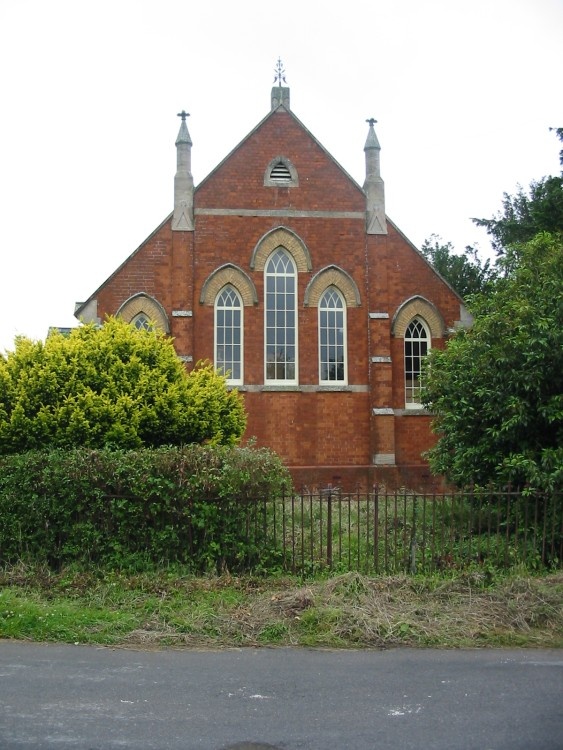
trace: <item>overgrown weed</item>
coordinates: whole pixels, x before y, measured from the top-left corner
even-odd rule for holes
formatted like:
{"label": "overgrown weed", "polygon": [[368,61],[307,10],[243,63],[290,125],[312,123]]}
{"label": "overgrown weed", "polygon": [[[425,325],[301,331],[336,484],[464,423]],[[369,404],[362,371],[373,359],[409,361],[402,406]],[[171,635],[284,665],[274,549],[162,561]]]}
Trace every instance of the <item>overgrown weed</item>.
{"label": "overgrown weed", "polygon": [[451,570],[424,576],[397,575],[372,577],[355,572],[306,580],[289,576],[266,577],[229,575],[196,577],[180,567],[131,574],[99,568],[87,569],[71,566],[56,573],[44,568],[20,564],[0,571],[0,637],[41,641],[76,642],[140,648],[188,647],[211,648],[250,646],[384,647],[563,646],[563,572],[534,576],[521,566],[504,572],[483,569]]}

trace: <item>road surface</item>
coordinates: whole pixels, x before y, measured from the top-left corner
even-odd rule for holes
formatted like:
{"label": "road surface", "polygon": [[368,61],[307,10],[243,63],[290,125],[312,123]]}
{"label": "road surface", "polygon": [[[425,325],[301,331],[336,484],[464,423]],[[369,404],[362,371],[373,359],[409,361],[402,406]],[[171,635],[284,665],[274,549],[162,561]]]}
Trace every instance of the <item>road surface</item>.
{"label": "road surface", "polygon": [[0,750],[220,750],[227,748],[257,750],[265,746],[292,750],[563,750],[563,652],[540,650],[437,650],[341,651],[294,649],[233,649],[222,651],[139,651],[66,645],[46,645],[0,641]]}

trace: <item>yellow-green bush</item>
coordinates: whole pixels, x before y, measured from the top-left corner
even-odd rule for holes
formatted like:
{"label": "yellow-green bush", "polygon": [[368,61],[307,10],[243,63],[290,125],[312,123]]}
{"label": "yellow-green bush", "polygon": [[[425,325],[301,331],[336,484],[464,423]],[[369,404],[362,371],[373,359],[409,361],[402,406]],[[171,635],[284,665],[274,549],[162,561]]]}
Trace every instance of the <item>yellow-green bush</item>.
{"label": "yellow-green bush", "polygon": [[121,320],[110,317],[102,327],[89,325],[74,329],[68,337],[55,333],[43,343],[20,337],[16,339],[15,350],[0,360],[0,454],[9,454],[44,448],[67,447],[110,447],[127,449],[204,442],[235,444],[245,431],[246,417],[242,398],[238,392],[228,390],[225,379],[209,363],[200,363],[189,375],[177,356],[170,338],[155,330],[138,330]]}

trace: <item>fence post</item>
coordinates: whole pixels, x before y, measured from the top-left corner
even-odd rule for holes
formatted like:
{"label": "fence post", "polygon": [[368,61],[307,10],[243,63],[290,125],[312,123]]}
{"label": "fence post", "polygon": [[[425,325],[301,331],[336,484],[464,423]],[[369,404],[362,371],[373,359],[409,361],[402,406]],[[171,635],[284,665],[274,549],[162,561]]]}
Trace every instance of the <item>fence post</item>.
{"label": "fence post", "polygon": [[413,500],[413,521],[411,537],[410,554],[410,570],[411,574],[416,574],[416,550],[417,546],[416,535],[416,516],[418,495],[414,495]]}
{"label": "fence post", "polygon": [[378,485],[374,485],[374,534],[374,564],[375,572],[379,574],[379,504]]}
{"label": "fence post", "polygon": [[332,485],[329,484],[328,488],[327,501],[327,565],[329,569],[332,569],[333,558],[332,543]]}

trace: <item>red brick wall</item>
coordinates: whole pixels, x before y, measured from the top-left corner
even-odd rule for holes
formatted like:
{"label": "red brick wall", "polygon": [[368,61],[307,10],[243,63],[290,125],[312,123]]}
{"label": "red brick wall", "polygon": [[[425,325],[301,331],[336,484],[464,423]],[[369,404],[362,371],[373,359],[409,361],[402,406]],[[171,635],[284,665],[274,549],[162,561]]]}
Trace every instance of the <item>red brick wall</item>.
{"label": "red brick wall", "polygon": [[387,295],[390,307],[393,312],[407,299],[415,295],[421,295],[434,304],[440,311],[448,326],[459,319],[459,310],[460,300],[441,279],[423,257],[392,225],[388,224],[389,233],[388,246]]}
{"label": "red brick wall", "polygon": [[370,463],[369,444],[369,413],[367,393],[325,393],[279,392],[245,392],[245,403],[249,415],[247,437],[256,437],[259,445],[267,445],[278,451],[289,466],[346,465],[361,465]]}
{"label": "red brick wall", "polygon": [[[341,169],[322,147],[316,143],[290,113],[277,112],[250,134],[228,158],[220,164],[198,188],[196,194],[196,207],[201,208],[252,208],[265,210],[288,208],[311,211],[316,210],[365,211],[365,199],[361,190],[350,180],[345,178]],[[298,168],[299,188],[265,188],[263,184],[265,171],[270,161],[280,155],[289,159]]]}
{"label": "red brick wall", "polygon": [[[393,316],[409,297],[421,294],[439,310],[449,328],[459,317],[459,300],[391,223],[386,236],[365,236],[365,195],[290,114],[278,112],[265,120],[200,186],[195,193],[195,232],[172,232],[168,220],[97,290],[98,315],[112,314],[132,295],[143,292],[155,298],[166,309],[178,353],[198,359],[213,359],[214,307],[199,302],[204,281],[219,267],[229,262],[242,268],[254,282],[259,304],[244,307],[244,389],[248,418],[247,437],[256,436],[259,445],[267,445],[280,453],[292,470],[297,483],[322,487],[330,483],[367,488],[380,481],[390,487],[434,485],[420,454],[432,444],[428,415],[373,415],[372,408],[404,409],[403,342],[390,336]],[[312,271],[298,274],[299,385],[308,389],[286,391],[264,390],[264,276],[250,267],[253,250],[264,234],[281,225],[298,235],[311,253]],[[327,392],[318,388],[318,308],[303,305],[306,286],[317,271],[334,263],[353,277],[361,296],[361,307],[347,309],[348,381],[352,391]],[[271,160],[282,154],[298,168],[299,188],[264,187],[264,173]],[[395,453],[397,466],[372,466],[373,455]],[[357,216],[294,216],[295,211],[353,213]],[[172,310],[192,310],[193,317],[172,317]],[[227,209],[234,212],[228,215],[208,214],[210,209]],[[369,312],[387,313],[388,318],[369,320]],[[391,357],[391,362],[370,362],[371,357]],[[243,215],[251,210],[262,212],[259,216]],[[286,215],[267,215],[280,210]]]}
{"label": "red brick wall", "polygon": [[158,299],[165,309],[171,309],[172,301],[170,292],[171,282],[172,234],[169,221],[162,226],[136,251],[117,270],[105,283],[98,292],[97,296],[98,304],[98,314],[103,318],[107,314],[112,314],[130,297],[139,292],[143,292]]}
{"label": "red brick wall", "polygon": [[[257,386],[264,384],[264,274],[250,269],[252,253],[260,239],[269,231],[281,225],[296,233],[307,246],[313,265],[312,271],[298,274],[299,384],[316,386],[318,382],[318,310],[303,305],[306,287],[314,274],[328,265],[337,264],[353,277],[362,295],[362,307],[347,310],[348,344],[348,383],[367,387],[369,377],[367,363],[367,296],[364,218],[341,218],[214,216],[198,214],[196,221],[196,290],[200,288],[212,272],[226,261],[236,264],[249,274],[256,288],[259,302],[257,306],[244,308],[244,350],[245,384]],[[315,211],[364,212],[364,195],[342,172],[335,163],[288,114],[280,113],[268,120],[256,131],[201,185],[196,194],[196,209],[231,208],[270,210],[285,209]],[[343,464],[353,466],[370,463],[369,398],[368,392],[266,392],[245,392],[245,401],[249,415],[247,436],[255,436],[259,444],[274,447],[291,466]],[[299,188],[263,187],[265,167],[279,154],[289,158],[298,168]],[[195,304],[196,358],[213,357],[213,307]]]}
{"label": "red brick wall", "polygon": [[[363,222],[347,220],[344,227],[344,239],[335,236],[335,228],[340,229],[342,223],[329,219],[293,219],[284,221],[284,226],[293,231],[304,241],[310,253],[313,265],[312,272],[298,273],[299,383],[316,385],[319,379],[317,341],[318,310],[303,304],[306,287],[316,272],[335,262],[354,278],[362,297],[362,307],[347,309],[349,353],[348,377],[351,384],[367,384],[367,322],[365,285]],[[263,336],[264,318],[264,274],[250,269],[252,252],[261,237],[273,228],[280,225],[279,219],[226,217],[202,216],[197,219],[195,287],[198,292],[194,309],[195,339],[195,358],[213,358],[213,307],[199,304],[199,291],[210,275],[221,265],[228,261],[242,268],[252,279],[257,291],[258,305],[244,307],[245,331],[245,383],[260,384],[264,382]]]}

